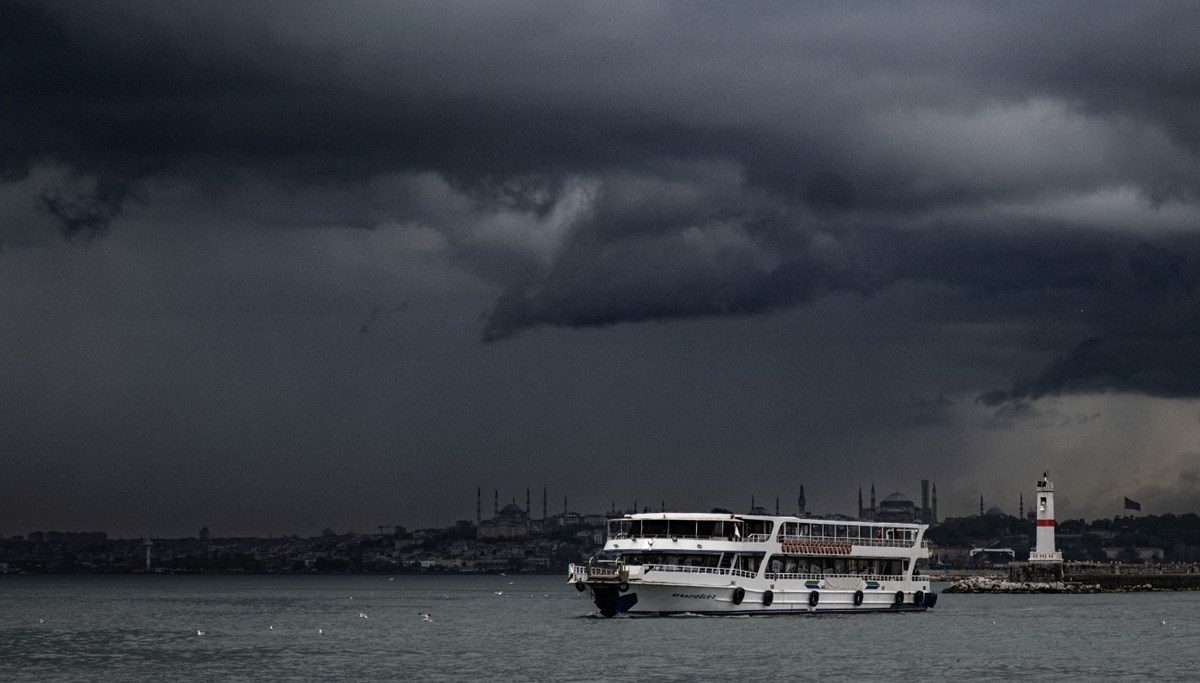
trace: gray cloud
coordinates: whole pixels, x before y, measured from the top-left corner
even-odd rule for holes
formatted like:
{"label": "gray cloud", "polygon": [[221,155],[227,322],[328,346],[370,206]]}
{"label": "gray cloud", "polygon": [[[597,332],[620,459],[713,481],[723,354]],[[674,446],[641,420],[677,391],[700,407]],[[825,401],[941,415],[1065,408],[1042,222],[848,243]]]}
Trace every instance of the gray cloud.
{"label": "gray cloud", "polygon": [[[874,399],[884,412],[913,429],[937,430],[965,419],[942,396],[977,396],[996,424],[1017,425],[1039,399],[1111,392],[1169,398],[1200,396],[1200,11],[1188,3],[790,5],[515,3],[390,3],[348,9],[323,3],[148,3],[0,2],[0,246],[46,249],[56,230],[104,265],[146,252],[169,254],[173,272],[142,280],[146,293],[186,270],[192,287],[164,287],[162,294],[132,293],[154,315],[186,315],[224,330],[259,312],[275,321],[311,315],[336,319],[360,350],[401,333],[380,303],[425,286],[434,301],[467,302],[480,357],[509,358],[565,333],[576,343],[666,337],[674,349],[693,343],[673,336],[677,329],[722,329],[729,349],[742,337],[721,324],[759,332],[785,320],[787,333],[776,330],[771,344],[786,349],[809,325],[832,324],[863,357],[822,361],[850,387],[871,385],[860,366],[890,355],[897,336],[912,359],[928,348],[948,355],[929,367],[929,384]],[[37,277],[33,257],[0,254],[33,292],[74,281],[52,263]],[[462,319],[431,305],[412,316],[435,326]],[[253,357],[272,336],[248,334],[245,348],[225,351]],[[228,376],[259,366],[243,358],[229,361]],[[804,338],[839,350],[846,342],[836,336]],[[394,443],[364,426],[362,443]],[[385,291],[347,285],[363,278]]]}

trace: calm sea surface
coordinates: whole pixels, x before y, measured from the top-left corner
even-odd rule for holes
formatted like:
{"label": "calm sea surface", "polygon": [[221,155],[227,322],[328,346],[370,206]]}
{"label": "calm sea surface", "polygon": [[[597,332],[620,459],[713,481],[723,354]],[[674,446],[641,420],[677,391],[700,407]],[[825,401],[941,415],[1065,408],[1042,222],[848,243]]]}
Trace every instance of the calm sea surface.
{"label": "calm sea surface", "polygon": [[[198,576],[46,577],[0,577],[0,681],[209,681],[418,680],[595,681],[972,680],[1199,680],[1200,672],[1200,592],[1062,596],[942,595],[935,610],[920,614],[747,618],[743,617],[599,618],[586,598],[557,577],[267,576],[226,577]],[[424,622],[418,613],[431,612],[432,622]]]}

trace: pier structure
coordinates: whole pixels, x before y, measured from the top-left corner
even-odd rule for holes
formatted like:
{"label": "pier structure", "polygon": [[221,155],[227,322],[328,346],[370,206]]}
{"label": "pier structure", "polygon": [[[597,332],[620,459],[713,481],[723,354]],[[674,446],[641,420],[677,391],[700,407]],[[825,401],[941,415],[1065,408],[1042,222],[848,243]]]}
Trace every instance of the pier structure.
{"label": "pier structure", "polygon": [[1036,548],[1030,555],[1029,562],[1034,563],[1062,563],[1062,555],[1055,546],[1054,487],[1046,471],[1038,482],[1035,490],[1036,522]]}

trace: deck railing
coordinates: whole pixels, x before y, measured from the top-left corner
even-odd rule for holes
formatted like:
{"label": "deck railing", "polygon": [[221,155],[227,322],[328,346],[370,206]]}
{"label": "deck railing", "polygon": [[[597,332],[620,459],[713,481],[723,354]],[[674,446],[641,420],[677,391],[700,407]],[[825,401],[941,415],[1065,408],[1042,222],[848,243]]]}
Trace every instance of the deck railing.
{"label": "deck railing", "polygon": [[649,574],[654,571],[717,575],[728,576],[736,576],[748,578],[754,578],[758,573],[744,570],[728,568],[679,565],[655,564],[644,565],[644,574]]}
{"label": "deck railing", "polygon": [[[837,536],[791,535],[779,535],[779,541],[786,543],[814,543],[837,544],[848,544],[856,546],[889,547],[912,548],[915,544],[913,540],[878,538],[861,538]],[[929,541],[922,541],[921,547],[930,548]]]}
{"label": "deck railing", "polygon": [[898,581],[903,580],[903,576],[899,575],[858,574],[840,573],[835,574],[831,573],[815,573],[811,572],[801,573],[784,573],[766,572],[763,577],[769,580],[783,580],[787,579],[804,580],[818,580],[830,578],[848,578],[861,579],[865,581]]}

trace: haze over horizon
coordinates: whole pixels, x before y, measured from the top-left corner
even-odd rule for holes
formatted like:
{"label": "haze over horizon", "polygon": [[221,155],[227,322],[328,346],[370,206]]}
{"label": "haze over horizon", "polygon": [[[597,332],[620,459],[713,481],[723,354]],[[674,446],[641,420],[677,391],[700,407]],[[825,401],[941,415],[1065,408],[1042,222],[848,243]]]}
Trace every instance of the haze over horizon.
{"label": "haze over horizon", "polygon": [[72,2],[0,0],[0,446],[0,534],[53,529],[168,536],[302,534],[473,519],[476,486],[522,503],[526,486],[585,513],[632,505],[744,509],[752,496],[790,511],[803,483],[810,511],[852,513],[859,486],[918,499],[921,478],[937,482],[941,517],[976,513],[980,495],[1011,514],[1045,468],[1057,483],[1059,518],[1112,517],[1128,495],[1148,514],[1200,511],[1200,33],[1200,5],[1178,2],[778,4],[516,2],[512,3]]}

